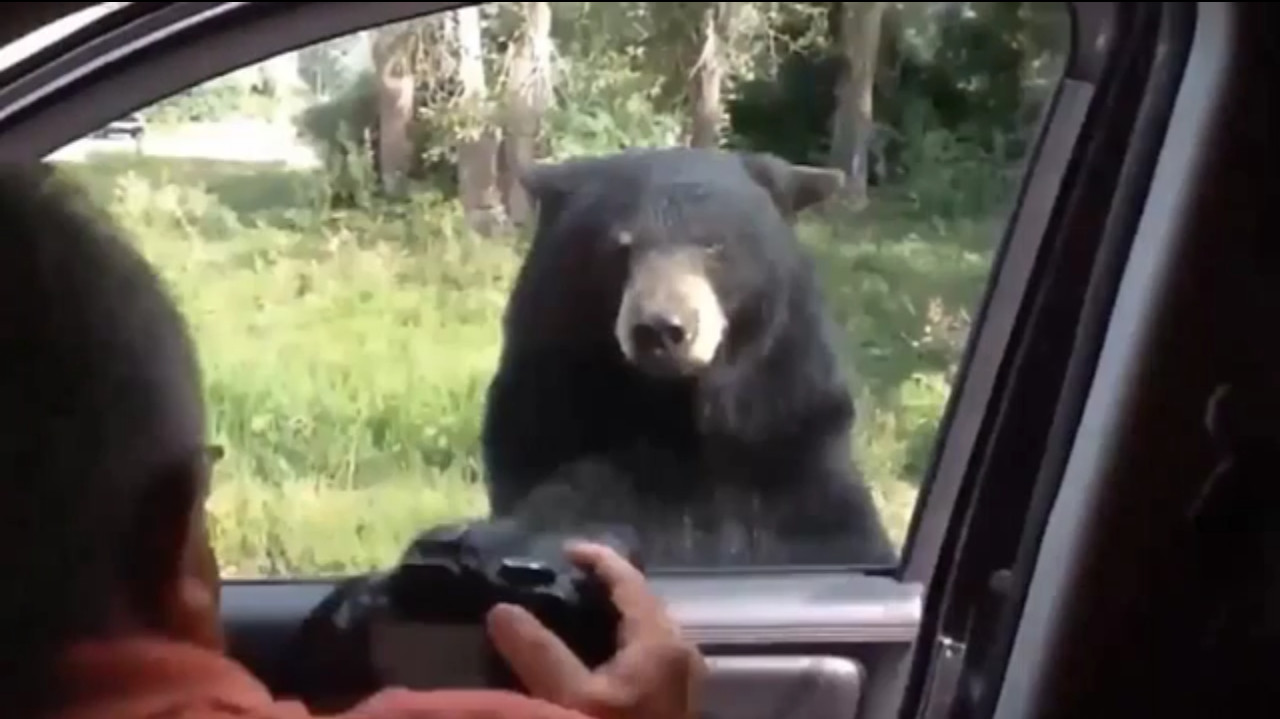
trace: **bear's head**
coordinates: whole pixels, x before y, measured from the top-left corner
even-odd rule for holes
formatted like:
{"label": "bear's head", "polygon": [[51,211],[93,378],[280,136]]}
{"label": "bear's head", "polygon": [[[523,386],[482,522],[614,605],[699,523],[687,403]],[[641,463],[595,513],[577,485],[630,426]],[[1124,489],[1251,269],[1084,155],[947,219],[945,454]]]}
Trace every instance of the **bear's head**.
{"label": "bear's head", "polygon": [[572,301],[592,306],[575,308],[577,316],[609,317],[608,328],[627,362],[655,377],[695,377],[720,357],[756,343],[783,317],[798,273],[807,268],[791,224],[799,212],[829,197],[844,184],[844,174],[837,170],[794,165],[771,155],[681,148],[629,151],[608,156],[532,166],[521,180],[538,208],[538,227],[533,248],[559,257],[555,272],[579,293]]}

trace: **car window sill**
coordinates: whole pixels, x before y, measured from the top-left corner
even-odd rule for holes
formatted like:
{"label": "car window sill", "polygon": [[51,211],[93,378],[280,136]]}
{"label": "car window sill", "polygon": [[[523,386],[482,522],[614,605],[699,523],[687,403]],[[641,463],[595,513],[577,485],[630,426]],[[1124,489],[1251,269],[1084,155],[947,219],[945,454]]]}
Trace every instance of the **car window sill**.
{"label": "car window sill", "polygon": [[[915,638],[922,614],[922,586],[886,577],[833,572],[703,576],[671,575],[654,577],[651,582],[681,624],[689,638],[703,645],[910,643]],[[302,619],[332,588],[335,580],[302,579],[298,580],[237,580],[224,583],[223,615],[236,624],[270,623],[275,626]]]}

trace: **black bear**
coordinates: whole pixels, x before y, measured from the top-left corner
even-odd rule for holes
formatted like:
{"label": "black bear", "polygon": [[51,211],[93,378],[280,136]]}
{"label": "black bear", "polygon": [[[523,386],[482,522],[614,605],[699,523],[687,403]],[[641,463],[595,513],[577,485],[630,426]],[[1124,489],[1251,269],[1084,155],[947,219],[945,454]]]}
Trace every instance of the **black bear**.
{"label": "black bear", "polygon": [[566,529],[598,522],[629,522],[642,534],[645,561],[660,565],[839,563],[892,564],[897,559],[867,488],[850,457],[854,405],[833,344],[834,326],[826,311],[811,262],[798,242],[792,224],[797,213],[828,197],[844,183],[842,172],[797,166],[770,155],[675,148],[634,151],[533,167],[522,179],[538,210],[535,234],[506,306],[500,364],[488,390],[482,437],[492,515],[520,517],[539,528]]}

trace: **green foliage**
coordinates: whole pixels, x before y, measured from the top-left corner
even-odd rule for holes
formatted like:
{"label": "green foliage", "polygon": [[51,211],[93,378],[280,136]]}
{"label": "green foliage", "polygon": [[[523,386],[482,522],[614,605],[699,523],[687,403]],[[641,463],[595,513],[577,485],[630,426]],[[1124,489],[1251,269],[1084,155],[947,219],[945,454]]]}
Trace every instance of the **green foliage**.
{"label": "green foliage", "polygon": [[614,152],[628,148],[669,146],[678,139],[682,121],[677,113],[661,111],[654,106],[660,83],[651,76],[635,69],[626,58],[608,53],[563,63],[557,87],[557,101],[546,117],[548,157],[557,159]]}
{"label": "green foliage", "polygon": [[[1041,113],[1058,75],[1068,26],[1065,7],[1058,3],[901,3],[885,19],[874,106],[879,135],[873,143],[873,181],[905,191],[921,215],[953,218],[1003,211],[1002,200],[1010,197]],[[831,45],[801,43],[786,53],[775,74],[743,82],[728,106],[732,117],[730,145],[772,152],[796,162],[824,163],[828,150],[836,84],[844,63]]]}
{"label": "green foliage", "polygon": [[[368,207],[377,193],[377,170],[374,150],[379,132],[377,78],[371,71],[356,74],[343,89],[330,99],[316,103],[300,113],[296,121],[299,132],[319,153],[329,177],[335,205],[345,207]],[[427,112],[427,102],[420,98],[418,117],[408,129],[413,151],[413,161],[409,169],[409,178],[426,183],[447,197],[456,194],[455,141],[447,112]]]}
{"label": "green foliage", "polygon": [[377,183],[372,148],[378,123],[377,89],[375,76],[367,72],[357,76],[331,99],[314,104],[298,115],[296,122],[300,135],[312,145],[322,160],[330,185],[332,204],[339,206],[367,207],[372,200],[372,192]]}
{"label": "green foliage", "polygon": [[253,92],[248,88],[232,82],[210,82],[175,94],[148,107],[143,113],[148,122],[157,125],[173,125],[202,122],[213,122],[235,118],[270,119],[274,108],[274,99],[264,94]]}
{"label": "green foliage", "polygon": [[731,122],[728,146],[772,153],[796,163],[825,164],[829,150],[831,117],[836,105],[833,95],[840,63],[832,58],[797,52],[786,56],[782,61],[775,75],[758,78],[742,83],[729,104]]}

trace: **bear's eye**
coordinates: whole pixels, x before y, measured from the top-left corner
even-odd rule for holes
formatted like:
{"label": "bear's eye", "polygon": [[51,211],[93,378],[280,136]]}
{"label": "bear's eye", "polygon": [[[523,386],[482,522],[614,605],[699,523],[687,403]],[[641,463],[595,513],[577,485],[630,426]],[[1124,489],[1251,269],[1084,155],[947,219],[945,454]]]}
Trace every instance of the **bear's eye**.
{"label": "bear's eye", "polygon": [[632,246],[634,242],[634,235],[630,232],[623,230],[614,233],[614,240],[617,245],[624,248]]}
{"label": "bear's eye", "polygon": [[724,254],[725,244],[717,242],[706,246],[702,249],[702,255],[703,261],[707,267],[716,267],[722,264],[725,258]]}

